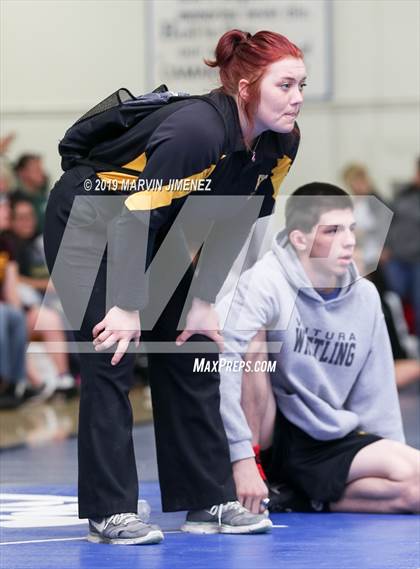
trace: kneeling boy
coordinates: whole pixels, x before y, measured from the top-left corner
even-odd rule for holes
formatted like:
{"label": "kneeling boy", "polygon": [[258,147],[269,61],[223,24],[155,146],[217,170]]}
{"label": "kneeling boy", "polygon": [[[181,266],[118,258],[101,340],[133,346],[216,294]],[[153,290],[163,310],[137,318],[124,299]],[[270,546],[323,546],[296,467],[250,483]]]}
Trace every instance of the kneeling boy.
{"label": "kneeling boy", "polygon": [[[276,237],[272,250],[241,277],[224,327],[225,347],[221,369],[221,410],[229,442],[238,497],[247,508],[257,512],[267,492],[256,465],[253,447],[270,448],[265,454],[265,469],[270,483],[285,483],[306,500],[316,510],[398,513],[420,512],[420,451],[405,445],[395,381],[392,355],[378,294],[372,283],[360,277],[353,261],[355,242],[355,222],[351,198],[342,189],[329,184],[313,183],[301,187],[289,198],[286,208],[286,229]],[[265,339],[270,343],[281,343],[281,350],[272,350],[268,358],[275,368],[268,374],[257,370],[264,368],[255,354],[243,365],[249,345]]]}

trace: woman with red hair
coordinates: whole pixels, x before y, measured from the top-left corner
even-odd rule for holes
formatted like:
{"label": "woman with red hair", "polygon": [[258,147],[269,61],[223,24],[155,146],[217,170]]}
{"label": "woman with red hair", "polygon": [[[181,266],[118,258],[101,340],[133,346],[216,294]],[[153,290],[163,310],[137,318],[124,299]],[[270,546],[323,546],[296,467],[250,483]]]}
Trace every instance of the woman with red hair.
{"label": "woman with red hair", "polygon": [[[52,276],[65,310],[78,304],[78,291],[94,283],[80,330],[74,331],[77,341],[94,343],[95,353],[80,353],[82,379],[79,430],[79,515],[89,519],[89,540],[110,543],[150,543],[162,540],[160,529],[145,523],[136,514],[138,491],[136,467],[132,442],[132,416],[128,399],[134,356],[128,349],[131,341],[139,342],[141,319],[144,339],[165,343],[164,353],[148,353],[163,510],[189,510],[183,530],[198,533],[256,533],[268,531],[272,523],[261,513],[248,511],[237,501],[227,441],[220,413],[218,350],[223,342],[213,302],[256,218],[271,214],[279,188],[295,157],[299,143],[299,131],[295,121],[302,105],[306,73],[301,51],[283,35],[263,30],[254,35],[234,29],[220,37],[211,67],[219,67],[221,87],[202,97],[174,97],[122,132],[109,122],[109,111],[87,113],[66,134],[59,147],[65,172],[50,194],[45,235],[46,255],[52,272],[64,230],[74,238],[65,256],[59,258],[62,278]],[[181,224],[182,238],[172,228],[189,207],[207,235],[196,247],[187,242],[189,229]],[[93,191],[67,224],[75,197],[85,196],[89,185],[120,201],[122,209],[105,207]],[[157,251],[169,244],[172,248],[161,272],[144,270],[159,264]],[[163,284],[181,274],[166,302],[162,304]],[[193,342],[211,344],[211,353],[198,354]],[[140,184],[141,191],[115,192],[133,181]],[[90,255],[102,258],[97,274],[97,264],[89,268]],[[195,362],[202,356],[207,364],[194,371]],[[153,319],[158,305],[164,307],[158,319]],[[119,107],[121,117],[133,101]],[[231,208],[220,198],[234,197]],[[108,248],[104,256],[103,237],[108,235]],[[150,186],[160,179],[159,192]],[[185,309],[185,326],[179,322]],[[112,276],[107,288],[107,272]],[[113,230],[112,247],[109,237]]]}

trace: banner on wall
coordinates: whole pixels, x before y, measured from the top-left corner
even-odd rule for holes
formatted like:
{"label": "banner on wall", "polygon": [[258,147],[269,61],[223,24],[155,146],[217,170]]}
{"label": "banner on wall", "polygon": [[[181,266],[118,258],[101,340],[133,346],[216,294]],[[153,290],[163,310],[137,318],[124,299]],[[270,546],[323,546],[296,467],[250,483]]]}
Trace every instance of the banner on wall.
{"label": "banner on wall", "polygon": [[285,35],[303,50],[308,73],[308,86],[306,90],[306,98],[312,100],[325,100],[331,96],[331,69],[332,65],[331,30],[331,2],[326,0],[214,0],[150,0],[147,4],[146,30],[147,44],[147,87],[152,88],[162,83],[167,84],[171,90],[197,94],[209,91],[219,85],[217,71],[206,66],[203,61],[204,58],[213,58],[215,47],[220,36],[229,29],[237,28],[254,33],[259,30],[271,30]]}

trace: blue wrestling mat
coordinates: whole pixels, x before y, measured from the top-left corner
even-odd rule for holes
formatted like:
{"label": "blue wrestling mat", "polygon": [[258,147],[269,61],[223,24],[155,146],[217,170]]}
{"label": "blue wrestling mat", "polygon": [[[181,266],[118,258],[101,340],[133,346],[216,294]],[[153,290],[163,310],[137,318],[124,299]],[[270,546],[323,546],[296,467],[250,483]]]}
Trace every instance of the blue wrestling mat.
{"label": "blue wrestling mat", "polygon": [[77,505],[74,486],[52,486],[2,485],[0,521],[1,542],[0,551],[0,569],[124,569],[138,568],[151,569],[238,569],[273,568],[298,569],[420,569],[420,516],[339,514],[277,514],[272,516],[274,527],[271,534],[250,536],[209,535],[199,536],[180,533],[179,528],[185,517],[184,513],[161,514],[158,483],[149,482],[141,484],[142,496],[152,507],[151,520],[161,525],[165,533],[165,540],[161,545],[138,546],[114,546],[91,544],[86,541],[87,523],[77,519]]}

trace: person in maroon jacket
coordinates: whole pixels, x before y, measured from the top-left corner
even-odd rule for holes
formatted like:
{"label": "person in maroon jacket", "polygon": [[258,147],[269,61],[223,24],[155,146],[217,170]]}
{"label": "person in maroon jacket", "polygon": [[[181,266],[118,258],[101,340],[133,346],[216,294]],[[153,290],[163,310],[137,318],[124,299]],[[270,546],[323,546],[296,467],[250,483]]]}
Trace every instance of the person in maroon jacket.
{"label": "person in maroon jacket", "polygon": [[[211,358],[216,362],[222,342],[213,301],[257,218],[271,214],[281,183],[296,155],[300,138],[296,120],[302,104],[306,73],[302,52],[284,36],[264,30],[253,35],[233,29],[219,39],[215,60],[206,64],[219,68],[222,87],[202,97],[170,97],[167,104],[157,104],[169,94],[149,94],[157,109],[145,116],[133,114],[140,102],[124,89],[116,93],[117,108],[111,98],[82,117],[66,134],[59,147],[65,172],[51,192],[46,214],[45,249],[52,278],[79,342],[94,344],[95,352],[80,354],[82,382],[79,431],[79,516],[89,519],[89,541],[113,543],[148,543],[162,540],[160,529],[146,524],[136,515],[138,486],[132,438],[132,416],[128,395],[134,358],[129,342],[139,343],[142,321],[142,339],[165,343],[159,353],[149,352],[149,361],[162,501],[164,511],[189,510],[183,530],[193,532],[255,533],[268,531],[272,523],[262,514],[251,514],[237,502],[225,431],[220,416],[219,374],[215,373],[193,373],[193,360],[204,344],[212,350]],[[178,220],[188,211],[202,231],[198,244],[191,242],[191,226]],[[178,278],[169,295],[165,284]],[[80,307],[87,306],[81,325]],[[80,207],[71,209],[76,196]]]}

